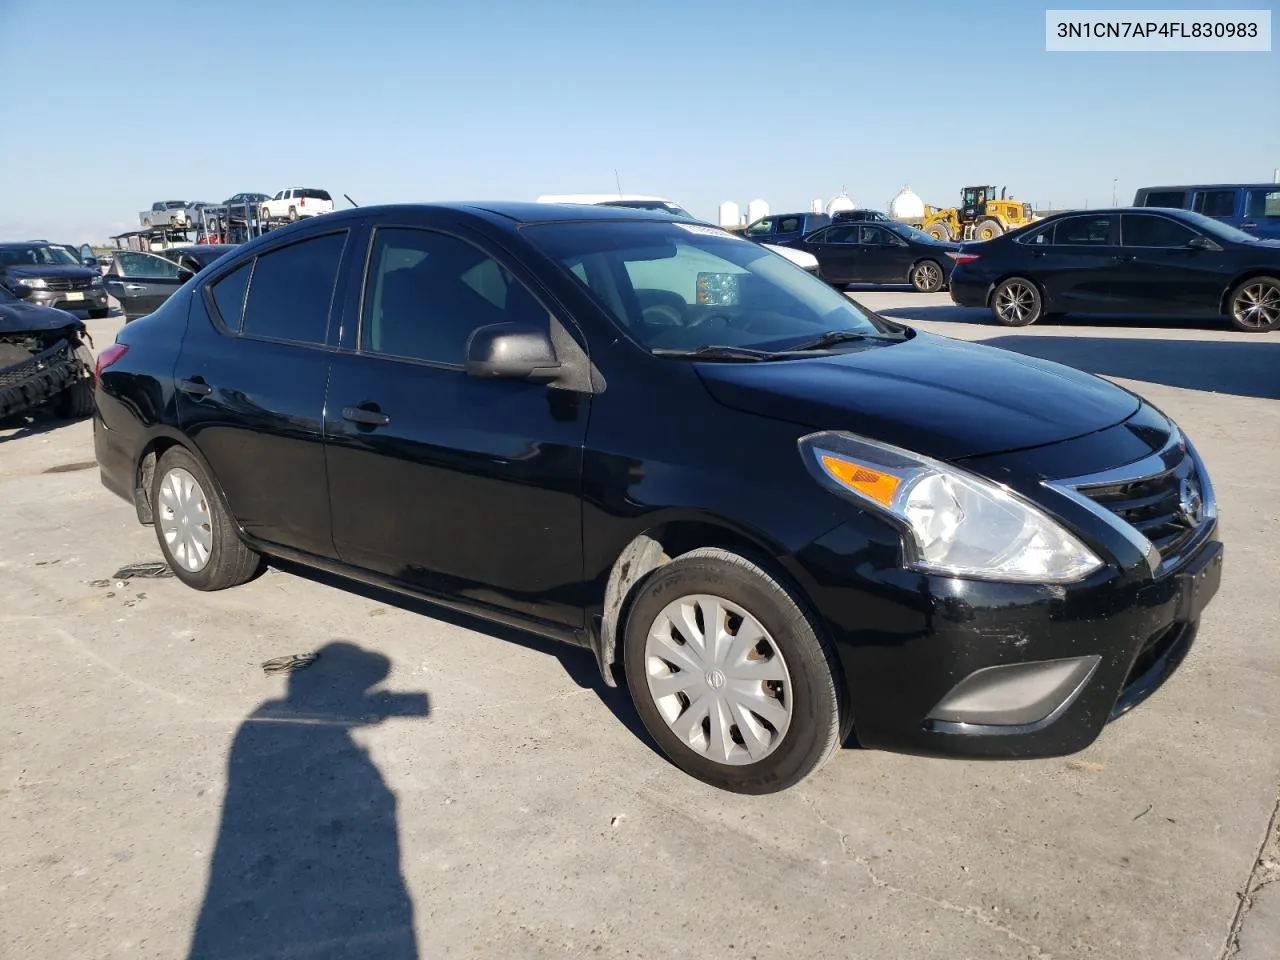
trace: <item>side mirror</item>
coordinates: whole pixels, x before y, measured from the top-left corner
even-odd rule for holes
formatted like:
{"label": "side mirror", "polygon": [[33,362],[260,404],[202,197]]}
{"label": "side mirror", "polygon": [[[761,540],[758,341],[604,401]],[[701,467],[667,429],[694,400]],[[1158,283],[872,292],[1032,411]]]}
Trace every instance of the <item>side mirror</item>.
{"label": "side mirror", "polygon": [[509,322],[483,326],[473,331],[467,342],[465,371],[471,377],[521,379],[543,382],[553,380],[560,374],[561,366],[549,337],[546,332],[530,326]]}
{"label": "side mirror", "polygon": [[1220,249],[1217,244],[1207,238],[1200,236],[1196,236],[1187,242],[1187,247],[1194,250],[1211,251]]}
{"label": "side mirror", "polygon": [[196,273],[188,267],[179,267],[178,272],[178,279],[184,283],[194,277]]}

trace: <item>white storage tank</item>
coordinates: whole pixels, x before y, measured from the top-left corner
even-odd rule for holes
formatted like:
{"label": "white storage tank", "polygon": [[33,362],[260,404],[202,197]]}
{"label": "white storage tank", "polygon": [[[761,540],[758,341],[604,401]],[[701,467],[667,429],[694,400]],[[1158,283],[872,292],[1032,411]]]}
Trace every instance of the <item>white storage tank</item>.
{"label": "white storage tank", "polygon": [[765,200],[756,198],[749,202],[747,209],[747,220],[748,224],[753,223],[769,214],[769,205]]}
{"label": "white storage tank", "polygon": [[855,209],[856,205],[843,189],[841,193],[828,202],[826,209],[826,214],[831,215],[839,211],[850,210]]}
{"label": "white storage tank", "polygon": [[823,202],[821,198],[816,198],[811,201],[810,213],[821,214],[823,211]]}
{"label": "white storage tank", "polygon": [[915,220],[922,219],[924,215],[924,201],[908,186],[904,186],[889,204],[889,215],[895,219],[902,220]]}
{"label": "white storage tank", "polygon": [[739,206],[736,202],[730,201],[724,201],[719,206],[719,225],[723,227],[736,226],[740,224],[741,214]]}

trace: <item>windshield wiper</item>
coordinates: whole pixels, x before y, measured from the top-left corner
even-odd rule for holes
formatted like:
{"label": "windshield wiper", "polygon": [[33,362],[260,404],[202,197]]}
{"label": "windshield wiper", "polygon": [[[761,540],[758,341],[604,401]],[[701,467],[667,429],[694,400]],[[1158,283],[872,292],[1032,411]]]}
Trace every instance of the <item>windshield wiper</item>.
{"label": "windshield wiper", "polygon": [[881,339],[877,335],[861,332],[838,330],[829,331],[813,340],[789,348],[790,351],[817,350],[840,343],[849,341],[871,339]]}
{"label": "windshield wiper", "polygon": [[711,344],[689,349],[679,348],[656,348],[651,351],[654,356],[679,357],[712,360],[732,360],[763,361],[786,355],[752,348]]}

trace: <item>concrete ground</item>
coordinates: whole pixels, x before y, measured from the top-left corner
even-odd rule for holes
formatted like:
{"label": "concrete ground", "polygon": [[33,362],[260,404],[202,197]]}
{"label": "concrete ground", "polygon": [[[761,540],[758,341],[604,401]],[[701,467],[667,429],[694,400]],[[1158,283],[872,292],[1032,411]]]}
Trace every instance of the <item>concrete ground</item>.
{"label": "concrete ground", "polygon": [[[1280,955],[1280,882],[1274,818],[1280,781],[1280,609],[1275,580],[1280,538],[1280,334],[1254,338],[1211,325],[1071,321],[1010,332],[938,295],[853,291],[853,297],[923,328],[1065,362],[1136,388],[1181,422],[1209,461],[1221,503],[1228,572],[1184,668],[1150,701],[1106,730],[1098,743],[1072,758],[1002,763],[929,760],[846,748],[815,778],[783,794],[756,799],[715,792],[677,771],[651,749],[624,697],[601,686],[590,656],[432,609],[274,569],[244,588],[202,595],[171,579],[123,578],[120,567],[160,557],[152,532],[97,482],[89,423],[38,422],[0,435],[0,756],[0,958],[187,957],[254,957],[675,957],[914,960],[1115,958],[1272,960]],[[292,675],[263,673],[266,659],[319,650],[319,660]],[[101,349],[120,321],[90,322]]]}

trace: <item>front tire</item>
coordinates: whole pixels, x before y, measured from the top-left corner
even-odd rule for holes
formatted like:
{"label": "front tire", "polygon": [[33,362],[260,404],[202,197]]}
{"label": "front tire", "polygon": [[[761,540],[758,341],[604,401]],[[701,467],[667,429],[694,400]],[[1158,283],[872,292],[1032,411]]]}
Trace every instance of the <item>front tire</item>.
{"label": "front tire", "polygon": [[916,290],[923,293],[934,293],[942,288],[944,281],[944,273],[942,268],[937,262],[930,260],[924,260],[914,266],[911,272],[911,283]]}
{"label": "front tire", "polygon": [[1249,333],[1265,333],[1280,329],[1280,278],[1269,276],[1249,278],[1234,287],[1228,296],[1228,312],[1233,326],[1238,330]]}
{"label": "front tire", "polygon": [[54,402],[54,413],[64,419],[79,420],[93,415],[95,408],[94,389],[92,375],[96,360],[94,355],[90,349],[82,345],[75,349],[75,356],[81,363],[80,377],[57,396]]}
{"label": "front tire", "polygon": [[291,222],[296,222],[298,219],[298,214],[296,208],[290,207],[288,210],[288,220]]}
{"label": "front tire", "polygon": [[705,548],[688,552],[652,572],[638,589],[626,619],[623,654],[629,691],[647,731],[677,768],[713,786],[736,793],[763,794],[781,791],[807,778],[827,761],[848,732],[849,711],[843,707],[837,685],[838,661],[816,622],[791,591],[756,563],[723,549]]}
{"label": "front tire", "polygon": [[1000,222],[992,219],[979,222],[975,228],[975,238],[979,241],[986,241],[1002,235],[1005,231]]}
{"label": "front tire", "polygon": [[936,240],[951,242],[954,238],[951,230],[948,224],[943,221],[938,221],[929,226],[925,232],[931,237]]}
{"label": "front tire", "polygon": [[1002,325],[1013,327],[1027,326],[1037,321],[1043,314],[1043,301],[1039,290],[1034,282],[1022,277],[1012,277],[998,285],[991,298],[991,310],[996,321]]}
{"label": "front tire", "polygon": [[172,447],[161,456],[154,473],[151,502],[157,539],[168,564],[178,579],[197,590],[214,591],[245,583],[258,574],[263,566],[262,557],[241,542],[233,520],[223,504],[208,474],[192,454],[182,447]]}

